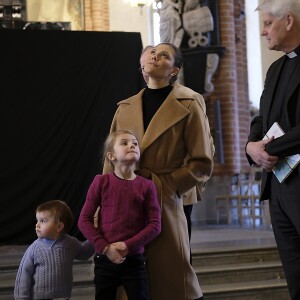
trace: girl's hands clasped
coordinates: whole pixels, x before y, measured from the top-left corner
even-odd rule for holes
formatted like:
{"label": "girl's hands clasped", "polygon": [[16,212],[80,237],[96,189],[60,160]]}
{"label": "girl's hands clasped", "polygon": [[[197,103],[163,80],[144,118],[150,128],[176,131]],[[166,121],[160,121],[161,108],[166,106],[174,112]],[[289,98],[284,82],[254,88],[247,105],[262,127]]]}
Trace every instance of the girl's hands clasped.
{"label": "girl's hands clasped", "polygon": [[128,253],[128,250],[126,244],[123,242],[115,242],[117,243],[113,243],[107,246],[107,249],[106,249],[104,254],[110,259],[110,261],[116,264],[120,264],[124,262]]}

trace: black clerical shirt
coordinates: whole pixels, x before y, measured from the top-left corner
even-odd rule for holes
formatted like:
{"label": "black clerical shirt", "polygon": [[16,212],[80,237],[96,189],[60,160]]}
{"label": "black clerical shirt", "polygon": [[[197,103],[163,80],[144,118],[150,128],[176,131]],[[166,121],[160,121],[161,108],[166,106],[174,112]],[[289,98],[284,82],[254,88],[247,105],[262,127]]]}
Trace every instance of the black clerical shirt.
{"label": "black clerical shirt", "polygon": [[[300,46],[293,51],[298,55],[296,56],[292,55],[291,57],[286,56],[277,85],[277,87],[272,104],[268,121],[268,128],[270,128],[275,121],[279,123],[282,128],[284,132],[288,131],[289,126],[288,125],[288,120],[286,112],[287,112],[287,92],[290,88],[292,83],[291,79],[295,76],[300,76],[298,72],[300,65]],[[296,102],[295,105],[299,105]]]}

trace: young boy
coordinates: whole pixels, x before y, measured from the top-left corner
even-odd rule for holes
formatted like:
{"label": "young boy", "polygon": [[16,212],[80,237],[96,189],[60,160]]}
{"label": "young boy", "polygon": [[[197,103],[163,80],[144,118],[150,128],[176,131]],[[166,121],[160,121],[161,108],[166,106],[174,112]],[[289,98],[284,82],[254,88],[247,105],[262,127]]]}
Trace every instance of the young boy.
{"label": "young boy", "polygon": [[[155,186],[153,182],[133,173],[140,156],[140,151],[137,140],[131,131],[121,130],[110,134],[105,142],[104,151],[104,158],[110,162],[113,168],[113,173],[96,176],[89,189],[86,201],[83,207],[79,218],[78,227],[86,237],[94,244],[96,252],[95,261],[95,274],[96,300],[115,300],[117,287],[123,285],[129,300],[148,300],[148,288],[144,252],[144,246],[154,239],[161,231],[161,221],[160,210]],[[98,228],[94,227],[94,215],[96,210],[100,205]]]}
{"label": "young boy", "polygon": [[70,230],[73,223],[73,215],[71,210],[65,202],[58,200],[53,200],[40,205],[36,211],[36,233],[38,237],[27,249],[21,261],[16,278],[14,296],[16,300],[47,299],[61,298],[66,299],[71,297],[73,279],[72,268],[74,259],[83,260],[89,259],[94,253],[94,247],[87,241],[82,243],[75,238],[66,234]]}

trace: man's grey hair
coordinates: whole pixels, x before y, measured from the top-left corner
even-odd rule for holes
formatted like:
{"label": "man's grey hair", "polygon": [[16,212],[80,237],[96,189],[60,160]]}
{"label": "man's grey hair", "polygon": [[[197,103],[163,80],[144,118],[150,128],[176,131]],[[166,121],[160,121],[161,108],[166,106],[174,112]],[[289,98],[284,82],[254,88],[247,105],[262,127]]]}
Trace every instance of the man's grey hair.
{"label": "man's grey hair", "polygon": [[260,3],[256,9],[257,10],[262,12],[263,13],[268,14],[276,18],[281,18],[285,17],[288,13],[292,13],[300,23],[300,0],[261,0]]}

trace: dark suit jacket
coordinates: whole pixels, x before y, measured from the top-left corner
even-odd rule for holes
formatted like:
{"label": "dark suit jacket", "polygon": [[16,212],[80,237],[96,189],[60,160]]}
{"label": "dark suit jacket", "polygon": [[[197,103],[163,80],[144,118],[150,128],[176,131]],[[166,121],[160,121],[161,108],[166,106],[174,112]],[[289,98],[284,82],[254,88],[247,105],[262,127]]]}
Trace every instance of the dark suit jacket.
{"label": "dark suit jacket", "polygon": [[[291,88],[286,91],[287,95],[287,99],[286,104],[283,109],[282,113],[286,114],[286,118],[288,122],[288,129],[283,136],[276,139],[266,146],[266,151],[271,155],[282,157],[295,154],[300,152],[300,65],[297,70],[297,75],[290,79],[291,81]],[[252,120],[250,128],[250,133],[248,138],[248,142],[253,141],[258,141],[262,139],[268,130],[268,120],[273,99],[275,95],[277,84],[286,56],[284,55],[272,64],[267,72],[264,89],[260,101],[260,110],[259,115]],[[269,199],[270,193],[270,185],[266,178],[271,175],[264,171],[262,176],[261,193],[261,200]],[[298,181],[298,190],[300,185],[300,176],[299,165],[282,184],[291,184],[292,181]],[[254,163],[250,156],[246,155],[250,164]]]}

